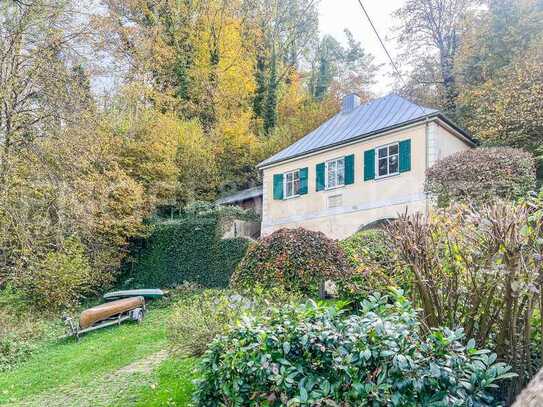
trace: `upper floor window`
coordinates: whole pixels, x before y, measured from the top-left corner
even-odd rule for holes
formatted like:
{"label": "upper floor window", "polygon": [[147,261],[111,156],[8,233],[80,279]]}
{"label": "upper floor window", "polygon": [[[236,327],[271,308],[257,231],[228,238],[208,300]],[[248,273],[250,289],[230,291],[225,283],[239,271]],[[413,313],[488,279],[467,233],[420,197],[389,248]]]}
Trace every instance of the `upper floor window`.
{"label": "upper floor window", "polygon": [[382,177],[390,175],[394,175],[399,173],[399,147],[398,143],[397,143],[377,148],[378,155],[378,159],[376,164],[377,168],[377,176]]}
{"label": "upper floor window", "polygon": [[326,189],[337,187],[345,184],[345,160],[343,156],[342,158],[331,160],[326,162]]}
{"label": "upper floor window", "polygon": [[297,196],[300,194],[300,170],[296,170],[286,173],[285,172],[284,181],[284,197],[287,198]]}

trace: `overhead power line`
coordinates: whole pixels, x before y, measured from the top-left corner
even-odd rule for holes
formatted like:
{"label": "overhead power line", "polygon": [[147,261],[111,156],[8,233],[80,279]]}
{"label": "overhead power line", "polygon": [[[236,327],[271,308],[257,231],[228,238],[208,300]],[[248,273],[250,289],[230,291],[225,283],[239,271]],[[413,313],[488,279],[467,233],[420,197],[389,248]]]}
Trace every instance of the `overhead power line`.
{"label": "overhead power line", "polygon": [[[362,2],[362,0],[357,0],[373,30],[388,58],[392,66],[396,72],[399,78],[405,87],[407,87],[407,83],[404,80],[391,55],[387,49],[373,22]],[[426,113],[418,103],[415,105],[417,105],[424,115]]]}
{"label": "overhead power line", "polygon": [[403,79],[400,72],[391,56],[379,34],[372,20],[362,2],[362,0],[358,0],[358,2],[362,9],[375,34],[376,35],[390,62],[397,74],[400,79],[404,84],[405,87],[407,85],[406,84]]}

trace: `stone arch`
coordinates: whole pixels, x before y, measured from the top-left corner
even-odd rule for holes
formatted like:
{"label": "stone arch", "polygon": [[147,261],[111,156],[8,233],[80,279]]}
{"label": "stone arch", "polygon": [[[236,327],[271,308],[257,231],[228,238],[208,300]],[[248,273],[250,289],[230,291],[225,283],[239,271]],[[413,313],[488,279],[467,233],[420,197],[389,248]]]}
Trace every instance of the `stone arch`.
{"label": "stone arch", "polygon": [[357,231],[358,232],[375,229],[383,229],[386,225],[395,220],[397,219],[393,218],[382,218],[377,220],[376,220],[360,226]]}

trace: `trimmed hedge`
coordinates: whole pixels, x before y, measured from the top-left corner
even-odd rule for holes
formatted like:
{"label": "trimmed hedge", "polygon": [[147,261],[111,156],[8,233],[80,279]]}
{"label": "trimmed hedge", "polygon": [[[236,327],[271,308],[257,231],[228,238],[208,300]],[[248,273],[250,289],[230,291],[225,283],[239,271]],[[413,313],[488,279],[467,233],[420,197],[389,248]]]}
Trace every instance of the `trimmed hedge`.
{"label": "trimmed hedge", "polygon": [[351,276],[352,270],[347,259],[338,242],[327,237],[324,233],[307,230],[303,228],[289,229],[283,228],[261,239],[252,245],[232,276],[231,281],[231,287],[238,289],[249,289],[258,285],[265,288],[272,288],[279,287],[289,291],[301,293],[307,295],[316,295],[326,280],[338,281]]}
{"label": "trimmed hedge", "polygon": [[436,196],[439,207],[446,207],[452,202],[462,202],[470,204],[481,204],[497,198],[510,199],[515,199],[526,196],[528,192],[535,189],[536,182],[535,158],[529,153],[522,150],[508,147],[495,147],[493,148],[479,148],[458,152],[439,161],[426,171],[425,191]]}
{"label": "trimmed hedge", "polygon": [[222,288],[228,286],[230,276],[240,260],[244,255],[249,243],[248,239],[240,238],[220,240],[221,233],[220,218],[216,216],[204,217],[189,216],[185,218],[158,223],[154,225],[152,234],[136,248],[135,260],[131,266],[131,270],[125,274],[127,283],[130,287],[174,287],[186,281],[208,287]]}

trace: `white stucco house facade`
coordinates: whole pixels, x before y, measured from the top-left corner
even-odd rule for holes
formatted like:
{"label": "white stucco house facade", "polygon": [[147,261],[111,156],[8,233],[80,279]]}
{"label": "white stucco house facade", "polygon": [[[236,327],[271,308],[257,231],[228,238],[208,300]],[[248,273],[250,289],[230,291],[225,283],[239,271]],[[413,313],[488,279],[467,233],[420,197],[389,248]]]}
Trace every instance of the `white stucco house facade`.
{"label": "white stucco house facade", "polygon": [[344,97],[341,111],[317,128],[293,144],[258,164],[263,179],[261,208],[262,214],[261,234],[266,235],[278,229],[300,227],[323,232],[330,237],[342,239],[375,222],[396,217],[402,212],[427,211],[430,203],[424,191],[425,171],[438,160],[456,152],[471,148],[476,144],[468,133],[457,126],[439,111],[420,106],[393,94],[361,104],[355,94]]}

